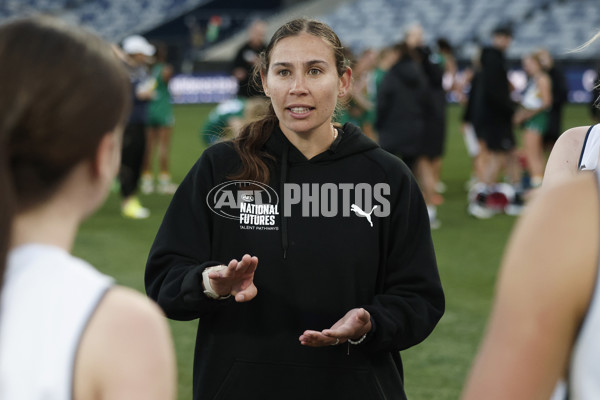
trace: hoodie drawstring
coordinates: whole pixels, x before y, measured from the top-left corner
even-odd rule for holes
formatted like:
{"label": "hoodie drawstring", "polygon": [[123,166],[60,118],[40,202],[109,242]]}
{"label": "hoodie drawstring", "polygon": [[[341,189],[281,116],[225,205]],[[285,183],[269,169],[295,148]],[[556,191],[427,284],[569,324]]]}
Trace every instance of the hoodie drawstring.
{"label": "hoodie drawstring", "polygon": [[286,259],[287,257],[288,242],[287,229],[287,220],[284,212],[285,208],[284,201],[284,184],[286,180],[287,176],[288,162],[288,157],[289,147],[287,143],[284,144],[281,161],[280,180],[279,192],[280,198],[281,210],[280,208],[281,216],[281,237],[283,253],[283,258]]}

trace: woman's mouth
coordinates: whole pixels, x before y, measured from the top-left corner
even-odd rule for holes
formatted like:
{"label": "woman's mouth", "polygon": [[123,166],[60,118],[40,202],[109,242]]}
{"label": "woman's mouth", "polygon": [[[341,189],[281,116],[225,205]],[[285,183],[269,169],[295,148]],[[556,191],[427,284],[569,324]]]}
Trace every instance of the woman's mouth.
{"label": "woman's mouth", "polygon": [[301,106],[295,106],[291,107],[288,107],[288,109],[292,114],[301,115],[308,114],[311,110],[315,109],[313,107]]}

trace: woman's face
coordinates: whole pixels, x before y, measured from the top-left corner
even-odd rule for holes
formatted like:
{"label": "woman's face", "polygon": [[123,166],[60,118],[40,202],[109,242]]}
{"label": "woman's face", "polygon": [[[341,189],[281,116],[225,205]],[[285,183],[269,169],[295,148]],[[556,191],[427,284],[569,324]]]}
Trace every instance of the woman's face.
{"label": "woman's face", "polygon": [[541,69],[541,67],[537,61],[531,57],[527,56],[523,58],[522,63],[523,68],[528,75],[532,76],[539,72]]}
{"label": "woman's face", "polygon": [[261,74],[262,81],[265,93],[271,100],[281,128],[284,133],[293,133],[301,135],[316,132],[331,133],[330,123],[338,98],[343,97],[349,88],[351,72],[349,68],[340,78],[338,75],[333,50],[328,43],[316,36],[306,33],[302,33],[298,35],[281,39],[273,48],[266,76]]}

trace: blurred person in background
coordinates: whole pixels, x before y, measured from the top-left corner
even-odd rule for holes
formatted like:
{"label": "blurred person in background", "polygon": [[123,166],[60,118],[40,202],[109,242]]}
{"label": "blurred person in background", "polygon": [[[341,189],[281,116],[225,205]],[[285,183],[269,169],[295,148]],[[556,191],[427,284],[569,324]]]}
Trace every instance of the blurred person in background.
{"label": "blurred person in background", "polygon": [[538,53],[534,52],[524,56],[522,60],[522,66],[528,77],[527,84],[522,95],[522,99],[513,119],[515,125],[523,128],[523,149],[526,161],[526,167],[529,173],[531,189],[535,189],[541,186],[545,165],[545,158],[543,144],[543,135],[547,132],[552,104],[552,83],[549,75],[545,72]]}
{"label": "blurred person in background", "polygon": [[419,66],[408,53],[408,49],[404,43],[399,43],[396,47],[398,56],[398,60],[383,77],[378,91],[376,121],[376,127],[379,137],[379,143],[383,149],[400,157],[416,176],[416,162],[421,146],[422,132],[424,128],[424,104],[426,100],[426,79]]}
{"label": "blurred person in background", "polygon": [[109,45],[93,34],[50,17],[37,17],[10,21],[0,26],[0,84],[2,88],[0,130],[0,300],[0,399],[122,399],[167,400],[176,398],[175,358],[168,327],[159,308],[138,292],[115,285],[113,280],[71,253],[80,224],[104,203],[119,168],[123,127],[127,119],[131,100],[127,73]]}
{"label": "blurred person in background", "polygon": [[546,49],[542,48],[536,52],[538,58],[546,72],[550,77],[552,89],[552,106],[549,112],[549,117],[548,126],[543,135],[544,145],[545,149],[550,151],[558,138],[562,132],[562,117],[564,105],[568,100],[568,88],[565,76],[562,70],[556,64],[550,52]]}
{"label": "blurred person in background", "polygon": [[123,147],[119,177],[120,188],[122,199],[121,210],[124,217],[134,219],[143,219],[149,217],[150,210],[142,206],[137,196],[138,187],[141,176],[146,147],[147,108],[148,102],[154,98],[156,83],[149,73],[148,64],[152,61],[151,57],[155,54],[155,47],[148,42],[143,36],[133,35],[124,39],[122,43],[124,62],[129,73],[133,97],[133,106],[124,132]]}
{"label": "blurred person in background", "polygon": [[[188,320],[199,318],[194,366],[194,399],[336,399],[359,400],[380,398],[405,399],[402,364],[399,352],[426,339],[444,312],[444,297],[437,269],[426,209],[418,186],[405,164],[370,140],[353,124],[333,125],[334,110],[350,88],[351,74],[338,37],[328,26],[315,20],[297,19],[285,24],[274,33],[256,73],[270,102],[266,116],[244,127],[235,140],[218,143],[208,148],[179,187],[167,211],[149,255],[146,272],[146,292],[160,303],[169,318]],[[380,197],[367,187],[383,190]]]}
{"label": "blurred person in background", "polygon": [[167,52],[166,45],[162,44],[157,47],[155,61],[151,68],[150,78],[154,81],[153,95],[148,104],[147,117],[146,145],[141,182],[141,189],[143,193],[148,194],[153,192],[155,188],[154,175],[154,156],[158,153],[159,169],[157,191],[162,194],[172,194],[176,189],[177,185],[171,182],[170,165],[171,139],[174,122],[173,108],[168,84],[173,74],[173,67],[166,62]]}
{"label": "blurred person in background", "polygon": [[253,70],[259,59],[259,54],[265,50],[265,39],[267,26],[265,22],[261,20],[254,20],[248,29],[248,40],[237,52],[234,58],[232,68],[232,73],[238,82],[238,97],[247,98],[257,96],[262,96],[261,92],[255,88],[251,81]]}
{"label": "blurred person in background", "polygon": [[458,67],[453,48],[449,41],[445,38],[441,37],[436,40],[436,51],[429,57],[431,66],[437,66],[442,72],[442,77],[441,82],[435,77],[437,74],[434,69],[432,85],[433,95],[438,108],[438,134],[443,135],[437,139],[441,141],[441,151],[438,151],[432,161],[435,180],[435,189],[438,194],[444,194],[447,188],[441,178],[442,172],[442,160],[444,152],[447,133],[447,120],[446,116],[447,100],[448,95],[459,92],[460,86],[457,79]]}
{"label": "blurred person in background", "polygon": [[392,67],[394,65],[398,62],[400,55],[398,46],[388,46],[378,52],[376,63],[371,75],[370,83],[373,87],[368,91],[373,95],[372,99],[375,114],[376,114],[377,94],[384,77]]}
{"label": "blurred person in background", "polygon": [[[476,131],[484,140],[488,156],[483,171],[483,182],[475,186],[469,194],[469,201],[468,210],[469,214],[477,218],[489,218],[500,212],[504,212],[509,202],[520,202],[511,184],[520,182],[520,171],[515,152],[515,139],[513,127],[513,115],[517,106],[511,99],[512,88],[508,79],[505,56],[505,52],[512,42],[512,31],[509,27],[499,26],[492,33],[492,40],[491,44],[483,48],[481,54],[481,71],[477,89],[473,94],[473,99],[475,107],[472,117]],[[502,170],[510,181],[507,185],[499,185],[500,174]],[[521,207],[520,203],[514,206]]]}
{"label": "blurred person in background", "polygon": [[439,58],[439,62],[440,66],[444,72],[443,83],[443,87],[446,92],[453,92],[460,98],[461,93],[460,92],[461,86],[458,80],[458,66],[452,45],[450,43],[447,38],[441,37],[436,40],[437,51],[435,54],[436,58]]}
{"label": "blurred person in background", "polygon": [[[376,130],[379,136],[379,143],[383,149],[395,155],[403,160],[417,178],[422,190],[422,184],[420,178],[418,161],[423,148],[426,111],[429,107],[428,82],[419,62],[415,58],[412,51],[404,41],[397,46],[399,58],[397,63],[392,66],[384,77],[378,90],[376,120]],[[427,203],[430,216],[431,221],[437,224],[437,215],[433,215],[436,209]],[[425,191],[424,196],[427,202]]]}
{"label": "blurred person in background", "polygon": [[431,49],[425,45],[423,28],[417,24],[409,29],[405,36],[405,43],[407,47],[407,51],[415,61],[426,78],[425,93],[426,101],[423,105],[425,118],[417,159],[416,174],[427,205],[430,217],[432,228],[437,228],[442,225],[437,215],[437,207],[443,203],[443,198],[436,190],[439,175],[435,172],[441,173],[441,158],[444,150],[445,134],[445,92],[442,85],[444,71],[440,66],[440,58],[433,60]]}
{"label": "blurred person in background", "polygon": [[369,84],[369,88],[370,100],[373,105],[372,114],[374,135],[379,142],[379,136],[376,129],[377,115],[377,105],[379,89],[384,78],[391,68],[394,65],[398,62],[400,55],[398,46],[389,46],[382,49],[378,52],[376,63],[370,75]]}
{"label": "blurred person in background", "polygon": [[488,160],[488,152],[484,140],[480,134],[481,130],[477,129],[475,125],[475,115],[478,106],[474,99],[477,98],[477,91],[480,90],[479,83],[481,74],[480,59],[480,49],[473,54],[471,61],[471,66],[465,69],[462,75],[462,80],[458,84],[457,92],[462,94],[459,97],[459,101],[463,106],[463,111],[461,121],[461,130],[467,152],[471,159],[472,165],[470,177],[465,186],[466,190],[469,191],[478,183],[483,182],[484,169]]}
{"label": "blurred person in background", "polygon": [[351,89],[346,97],[343,101],[344,106],[337,119],[340,124],[351,122],[360,127],[363,133],[373,140],[377,140],[373,126],[375,117],[374,103],[372,93],[373,87],[369,85],[372,72],[376,65],[378,53],[372,49],[366,49],[358,58],[352,67],[353,73],[353,80]]}
{"label": "blurred person in background", "polygon": [[201,142],[205,145],[211,145],[219,141],[224,137],[233,135],[229,133],[231,126],[230,121],[242,118],[245,108],[247,100],[246,98],[238,97],[232,99],[226,100],[218,104],[210,110],[206,119],[199,132]]}
{"label": "blurred person in background", "polygon": [[262,97],[246,98],[238,98],[227,100],[217,105],[210,111],[206,120],[200,131],[200,137],[203,144],[210,145],[222,140],[232,139],[236,137],[244,125],[261,117],[267,112],[267,101]]}

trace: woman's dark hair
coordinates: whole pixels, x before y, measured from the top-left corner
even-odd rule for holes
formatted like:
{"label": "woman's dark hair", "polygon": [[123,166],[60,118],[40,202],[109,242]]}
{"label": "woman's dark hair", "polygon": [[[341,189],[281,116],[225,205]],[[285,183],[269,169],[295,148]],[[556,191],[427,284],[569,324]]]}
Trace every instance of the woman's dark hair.
{"label": "woman's dark hair", "polygon": [[98,145],[103,137],[125,121],[131,102],[128,75],[108,43],[93,34],[51,17],[33,17],[13,21],[0,26],[0,86],[2,90],[0,101],[0,184],[2,191],[0,198],[0,289],[3,280],[13,221],[16,214],[37,206],[52,196],[73,167],[82,161],[94,159]]}
{"label": "woman's dark hair", "polygon": [[[251,180],[269,184],[269,171],[266,161],[273,157],[262,150],[264,145],[277,125],[278,121],[270,100],[266,115],[260,120],[247,124],[233,141],[235,148],[241,159],[242,163],[241,170],[229,178],[241,180]],[[331,46],[336,63],[337,72],[340,77],[347,71],[348,64],[343,47],[339,38],[329,26],[319,21],[300,18],[291,21],[283,25],[275,32],[265,50],[260,54],[259,63],[255,66],[253,74],[253,84],[262,91],[260,77],[261,71],[266,77],[270,64],[272,51],[277,43],[284,38],[296,36],[302,33],[307,33],[320,38]]]}

